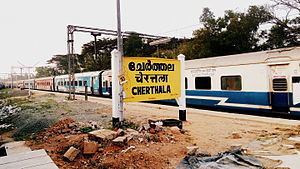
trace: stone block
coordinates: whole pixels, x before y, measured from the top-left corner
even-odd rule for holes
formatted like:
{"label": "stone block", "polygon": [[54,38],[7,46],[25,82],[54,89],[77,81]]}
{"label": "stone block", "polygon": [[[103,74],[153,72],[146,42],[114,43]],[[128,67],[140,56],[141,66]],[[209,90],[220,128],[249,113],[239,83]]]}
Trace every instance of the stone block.
{"label": "stone block", "polygon": [[116,138],[112,141],[114,144],[120,145],[124,145],[126,143],[127,139],[127,137],[125,136],[121,136]]}
{"label": "stone block", "polygon": [[98,150],[99,146],[97,142],[84,141],[83,152],[83,154],[95,154]]}
{"label": "stone block", "polygon": [[195,154],[199,148],[198,146],[189,146],[191,147],[187,147],[187,154],[190,155],[195,155]]}
{"label": "stone block", "polygon": [[91,135],[99,139],[104,140],[112,140],[117,136],[117,132],[110,130],[106,129],[102,129],[100,130],[96,130],[88,133]]}
{"label": "stone block", "polygon": [[69,160],[72,161],[75,159],[80,152],[80,150],[79,150],[72,146],[72,148],[71,146],[68,150],[63,156]]}

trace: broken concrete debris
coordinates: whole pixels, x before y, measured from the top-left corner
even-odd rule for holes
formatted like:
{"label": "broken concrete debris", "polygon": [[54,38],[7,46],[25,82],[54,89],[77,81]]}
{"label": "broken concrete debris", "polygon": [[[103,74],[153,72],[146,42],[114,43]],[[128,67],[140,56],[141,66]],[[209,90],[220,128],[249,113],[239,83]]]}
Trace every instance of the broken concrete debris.
{"label": "broken concrete debris", "polygon": [[126,149],[121,151],[121,153],[126,153],[128,151],[132,149],[135,149],[135,146],[131,146]]}
{"label": "broken concrete debris", "polygon": [[181,133],[180,129],[176,126],[172,126],[174,127],[170,127],[170,130],[173,132],[171,133],[176,133],[177,134]]}
{"label": "broken concrete debris", "polygon": [[123,129],[119,128],[116,132],[117,132],[117,136],[124,136],[125,135],[125,131]]}
{"label": "broken concrete debris", "polygon": [[72,146],[72,148],[71,146],[68,150],[63,156],[69,160],[69,161],[73,161],[77,156],[80,152],[80,150],[79,150]]}
{"label": "broken concrete debris", "polygon": [[98,143],[93,141],[84,141],[83,146],[84,144],[83,149],[83,154],[94,154],[98,151],[98,147],[99,147]]}
{"label": "broken concrete debris", "polygon": [[195,154],[199,148],[198,146],[189,146],[191,147],[187,147],[187,154],[190,155],[195,155]]}
{"label": "broken concrete debris", "polygon": [[100,141],[109,140],[114,140],[112,139],[116,138],[117,134],[117,132],[111,130],[105,129],[99,129],[101,130],[97,130],[90,132],[89,131],[89,135],[92,137],[96,137],[94,138],[100,139]]}
{"label": "broken concrete debris", "polygon": [[115,138],[112,142],[117,145],[122,145],[126,144],[127,138],[126,136],[122,136]]}

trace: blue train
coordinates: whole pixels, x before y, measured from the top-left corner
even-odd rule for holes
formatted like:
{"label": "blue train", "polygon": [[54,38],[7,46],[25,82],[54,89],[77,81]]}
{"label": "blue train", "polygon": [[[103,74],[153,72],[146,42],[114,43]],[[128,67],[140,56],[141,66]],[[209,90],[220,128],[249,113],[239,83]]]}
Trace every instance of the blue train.
{"label": "blue train", "polygon": [[[104,96],[111,96],[112,88],[111,90],[112,83],[111,76],[111,72],[110,70],[106,70],[104,71],[99,71],[80,73],[76,73],[75,76],[74,82],[75,92],[78,93],[85,93],[85,87],[87,87],[87,93],[90,94]],[[34,79],[24,80],[23,83],[23,88],[28,88],[40,90],[44,90],[62,92],[68,92],[69,90],[69,85],[73,86],[72,80],[70,83],[69,80],[69,75],[61,75],[59,76],[51,77],[47,77]]]}

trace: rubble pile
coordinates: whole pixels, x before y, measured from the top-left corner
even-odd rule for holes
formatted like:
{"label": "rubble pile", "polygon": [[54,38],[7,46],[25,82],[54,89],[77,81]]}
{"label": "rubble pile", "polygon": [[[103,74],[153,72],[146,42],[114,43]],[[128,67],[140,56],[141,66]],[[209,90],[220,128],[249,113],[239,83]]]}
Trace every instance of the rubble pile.
{"label": "rubble pile", "polygon": [[[153,120],[147,124],[144,124],[136,130],[129,128],[121,128],[112,130],[99,127],[96,122],[79,123],[69,118],[60,121],[44,131],[37,135],[36,140],[28,143],[32,149],[44,148],[55,162],[60,168],[68,168],[70,163],[75,166],[85,166],[81,168],[99,168],[103,167],[118,168],[117,165],[125,166],[138,164],[139,168],[147,163],[143,164],[143,160],[154,161],[158,158],[162,160],[161,162],[168,164],[168,161],[163,160],[163,156],[155,155],[155,153],[170,153],[165,151],[161,152],[156,152],[148,154],[140,151],[145,151],[145,148],[150,150],[151,146],[159,147],[155,149],[161,148],[168,144],[174,147],[176,143],[181,144],[179,140],[182,134],[180,129],[177,127],[163,127],[161,123],[153,123]],[[119,161],[120,164],[114,164],[113,160],[118,156],[122,156],[123,159],[127,159],[127,163],[123,163],[125,161]],[[81,131],[82,127],[93,127],[94,130],[87,133]],[[182,146],[183,150],[182,153],[185,154],[184,148],[186,147]],[[176,153],[174,157],[179,158]],[[142,157],[140,158],[135,158],[135,156]],[[142,161],[139,163],[136,161]]]}
{"label": "rubble pile", "polygon": [[0,105],[0,130],[4,130],[10,128],[14,127],[12,126],[14,125],[10,123],[11,119],[16,116],[21,112],[21,108],[17,107],[18,106],[6,105],[5,101],[4,103],[3,101]]}

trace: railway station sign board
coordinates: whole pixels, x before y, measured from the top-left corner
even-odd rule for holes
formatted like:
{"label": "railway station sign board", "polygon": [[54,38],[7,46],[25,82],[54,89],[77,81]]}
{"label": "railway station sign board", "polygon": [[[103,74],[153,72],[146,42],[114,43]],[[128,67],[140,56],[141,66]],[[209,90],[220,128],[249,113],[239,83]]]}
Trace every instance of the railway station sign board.
{"label": "railway station sign board", "polygon": [[145,57],[123,57],[123,75],[119,77],[125,93],[124,100],[126,102],[149,101],[157,100],[172,99],[180,97],[181,89],[181,83],[180,74],[181,76],[180,67],[180,61],[173,59],[168,59]]}

